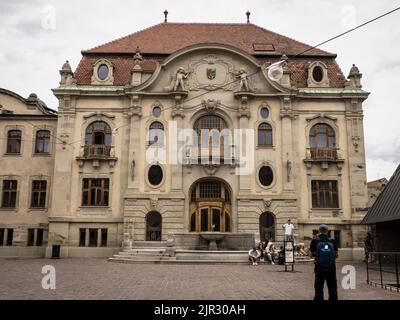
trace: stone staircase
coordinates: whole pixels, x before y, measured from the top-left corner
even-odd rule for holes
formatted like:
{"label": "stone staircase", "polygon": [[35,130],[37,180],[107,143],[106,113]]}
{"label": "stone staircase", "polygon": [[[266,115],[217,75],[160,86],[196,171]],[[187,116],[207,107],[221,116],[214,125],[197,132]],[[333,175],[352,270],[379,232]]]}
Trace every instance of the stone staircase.
{"label": "stone staircase", "polygon": [[[171,251],[166,242],[151,242],[144,241],[140,242],[135,242],[133,247],[122,251],[107,260],[112,262],[129,263],[142,263],[177,264],[249,264],[248,259],[248,251],[218,250],[177,250]],[[314,261],[309,257],[299,256],[295,256],[295,263],[311,263]],[[261,265],[265,262],[261,261]]]}

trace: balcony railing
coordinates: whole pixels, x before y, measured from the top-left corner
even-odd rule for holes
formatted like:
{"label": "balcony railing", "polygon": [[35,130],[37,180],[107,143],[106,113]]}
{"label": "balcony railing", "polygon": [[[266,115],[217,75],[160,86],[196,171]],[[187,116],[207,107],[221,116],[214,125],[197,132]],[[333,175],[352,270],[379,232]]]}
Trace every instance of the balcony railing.
{"label": "balcony railing", "polygon": [[222,147],[214,147],[210,146],[204,147],[200,146],[196,147],[191,146],[187,146],[183,153],[184,163],[189,164],[218,164],[222,165],[227,164],[235,164],[238,162],[238,158],[235,146],[229,146],[228,148]]}
{"label": "balcony railing", "polygon": [[338,159],[338,153],[336,148],[320,148],[316,147],[318,148],[310,148],[310,159],[315,160],[334,160]]}
{"label": "balcony railing", "polygon": [[111,148],[113,147],[106,145],[85,145],[83,148],[83,156],[89,158],[93,158],[100,157],[104,158],[111,157]]}

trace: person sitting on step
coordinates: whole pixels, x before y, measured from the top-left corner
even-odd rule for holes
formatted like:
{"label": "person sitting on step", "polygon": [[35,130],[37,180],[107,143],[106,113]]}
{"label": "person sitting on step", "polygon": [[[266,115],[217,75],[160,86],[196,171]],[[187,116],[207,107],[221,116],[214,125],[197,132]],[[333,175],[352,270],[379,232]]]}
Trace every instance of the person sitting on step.
{"label": "person sitting on step", "polygon": [[257,247],[252,247],[254,248],[250,249],[248,254],[249,256],[249,261],[253,263],[251,264],[254,266],[256,266],[258,261],[259,261],[261,254]]}

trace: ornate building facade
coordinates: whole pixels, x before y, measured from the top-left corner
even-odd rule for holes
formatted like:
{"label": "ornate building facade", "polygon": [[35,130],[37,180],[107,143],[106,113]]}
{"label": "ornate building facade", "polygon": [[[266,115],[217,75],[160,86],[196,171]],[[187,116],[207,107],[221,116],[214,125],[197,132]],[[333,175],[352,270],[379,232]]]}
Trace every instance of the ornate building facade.
{"label": "ornate building facade", "polygon": [[[55,246],[59,246],[61,257],[92,256],[111,256],[126,242],[166,241],[172,237],[177,247],[195,249],[203,248],[202,233],[227,234],[218,246],[233,249],[237,243],[249,243],[272,236],[278,242],[283,240],[283,225],[289,217],[295,225],[296,240],[309,243],[320,223],[327,223],[331,228],[331,234],[338,242],[344,257],[349,259],[362,257],[361,249],[366,227],[360,225],[368,202],[366,180],[362,104],[369,94],[361,89],[359,70],[353,64],[347,81],[335,60],[336,55],[317,49],[249,23],[238,24],[170,23],[166,22],[82,52],[81,60],[74,73],[67,61],[60,71],[60,86],[52,91],[59,100],[58,117],[38,105],[35,126],[50,131],[50,148],[45,158],[34,156],[25,167],[19,162],[32,155],[29,150],[32,142],[22,142],[20,153],[8,153],[8,139],[0,141],[3,150],[1,171],[3,204],[9,200],[10,181],[17,180],[16,207],[11,211],[0,208],[0,230],[37,228],[33,222],[43,224],[43,254],[50,256]],[[46,209],[36,217],[29,198],[32,181],[46,180]],[[23,122],[11,123],[20,111],[15,109],[14,115],[0,114],[1,131],[9,139]],[[23,246],[32,236],[32,231],[22,231],[12,247]],[[38,133],[25,124],[21,134],[29,140]],[[17,98],[7,103],[0,102],[7,109],[12,109],[25,101]],[[20,112],[26,116],[32,113],[24,109]]]}

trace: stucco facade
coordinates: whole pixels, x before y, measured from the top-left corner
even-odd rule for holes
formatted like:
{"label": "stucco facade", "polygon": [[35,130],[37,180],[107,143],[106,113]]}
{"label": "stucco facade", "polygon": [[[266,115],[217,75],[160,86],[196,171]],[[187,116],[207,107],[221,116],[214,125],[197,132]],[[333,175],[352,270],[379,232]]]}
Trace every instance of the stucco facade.
{"label": "stucco facade", "polygon": [[[54,245],[60,245],[61,257],[90,256],[112,256],[129,236],[134,242],[166,240],[173,235],[187,240],[185,246],[197,249],[196,238],[203,232],[218,231],[233,234],[250,234],[256,239],[271,236],[278,242],[283,240],[283,224],[290,218],[295,225],[296,240],[308,244],[320,223],[330,224],[331,234],[338,240],[345,258],[358,258],[366,228],[358,224],[364,216],[367,200],[362,103],[369,94],[361,89],[359,71],[354,65],[346,82],[334,60],[335,55],[318,50],[290,60],[297,53],[279,49],[280,38],[271,40],[269,31],[258,35],[263,43],[273,43],[274,51],[251,52],[222,37],[218,40],[219,25],[211,25],[215,34],[206,42],[192,34],[193,41],[155,52],[140,38],[141,32],[96,48],[83,52],[82,61],[74,73],[67,62],[62,69],[60,86],[52,91],[59,100],[58,117],[36,125],[48,125],[60,142],[52,144],[52,151],[46,159],[37,159],[27,152],[17,159],[2,155],[1,176],[19,175],[22,188],[29,188],[29,177],[40,174],[50,177],[48,203],[44,213],[29,212],[25,206],[26,200],[22,195],[14,215],[0,210],[1,224],[49,224],[46,233],[46,255],[50,257]],[[210,122],[220,133],[223,128],[232,134],[224,154],[232,161],[209,163],[197,163],[197,147],[186,141],[194,136],[189,130],[209,129]],[[185,34],[190,25],[182,24],[176,36],[173,24],[166,23],[141,31],[164,33],[165,42]],[[271,76],[272,63],[280,62],[277,77]],[[0,131],[5,132],[11,123],[0,118]],[[160,220],[149,226],[149,213],[154,213]],[[248,32],[257,25],[235,25]],[[24,126],[26,136],[33,137],[32,127]],[[154,135],[150,129],[155,122],[158,128]],[[23,233],[15,245],[23,245]],[[152,173],[148,174],[151,166],[159,166]],[[24,149],[32,148],[29,143],[24,144]],[[21,166],[25,158],[29,165]],[[328,140],[323,141],[324,129]],[[216,149],[221,150],[219,139]],[[296,42],[292,50],[301,44]]]}

